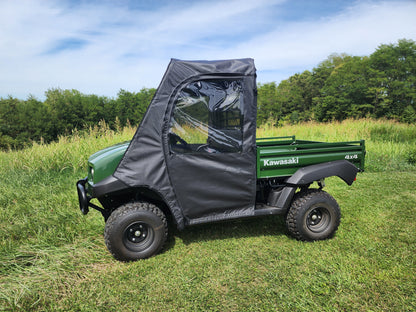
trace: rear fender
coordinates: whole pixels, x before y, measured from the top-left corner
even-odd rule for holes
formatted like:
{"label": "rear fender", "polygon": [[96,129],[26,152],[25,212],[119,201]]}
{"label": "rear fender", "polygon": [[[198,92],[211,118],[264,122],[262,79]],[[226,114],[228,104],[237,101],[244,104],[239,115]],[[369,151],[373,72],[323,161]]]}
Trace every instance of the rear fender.
{"label": "rear fender", "polygon": [[333,176],[337,176],[349,185],[353,183],[359,170],[355,165],[346,160],[337,160],[339,161],[328,162],[301,168],[285,181],[286,185],[283,189],[275,205],[274,206],[287,210],[289,207],[297,188],[307,185],[315,181],[318,181],[325,178]]}
{"label": "rear fender", "polygon": [[353,183],[359,170],[355,165],[346,160],[338,160],[336,161],[328,162],[320,164],[303,167],[298,170],[290,177],[285,181],[287,184],[296,185],[305,185],[324,178],[334,176],[338,176],[345,182],[349,185]]}

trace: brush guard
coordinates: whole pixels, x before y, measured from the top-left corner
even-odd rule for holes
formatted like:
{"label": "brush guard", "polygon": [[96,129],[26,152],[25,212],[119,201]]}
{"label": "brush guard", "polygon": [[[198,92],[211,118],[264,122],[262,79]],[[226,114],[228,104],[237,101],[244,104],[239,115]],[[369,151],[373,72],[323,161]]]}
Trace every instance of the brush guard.
{"label": "brush guard", "polygon": [[80,180],[76,183],[79,202],[79,207],[81,211],[84,215],[88,214],[89,210],[89,206],[90,207],[101,212],[103,215],[107,214],[106,210],[90,202],[92,198],[92,197],[88,196],[87,193],[86,188],[85,186],[88,180],[89,179],[85,178]]}

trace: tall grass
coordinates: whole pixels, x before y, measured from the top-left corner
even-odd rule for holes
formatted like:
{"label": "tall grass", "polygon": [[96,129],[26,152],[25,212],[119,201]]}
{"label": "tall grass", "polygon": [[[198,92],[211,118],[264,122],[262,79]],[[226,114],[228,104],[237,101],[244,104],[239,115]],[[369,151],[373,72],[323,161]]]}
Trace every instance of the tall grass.
{"label": "tall grass", "polygon": [[29,172],[36,171],[56,171],[60,172],[68,170],[74,172],[80,169],[86,169],[86,161],[91,154],[110,145],[129,140],[134,136],[135,129],[130,126],[125,127],[117,131],[111,130],[105,122],[100,122],[98,126],[82,131],[74,130],[71,136],[60,136],[57,142],[46,144],[33,143],[32,147],[18,151],[0,152],[0,168],[17,169],[22,169]]}
{"label": "tall grass", "polygon": [[[295,135],[299,139],[330,142],[351,141],[365,139],[367,152],[366,159],[366,170],[373,171],[398,170],[412,170],[416,164],[416,125],[403,124],[392,121],[367,119],[351,120],[340,122],[323,123],[311,122],[294,125],[286,125],[282,127],[275,127],[267,124],[257,127],[257,137],[266,137]],[[80,169],[86,169],[86,159],[93,153],[107,146],[124,141],[130,140],[133,136],[136,129],[130,126],[124,128],[117,131],[111,130],[104,121],[95,127],[81,132],[75,130],[71,136],[60,136],[57,142],[46,144],[34,143],[32,147],[18,151],[0,152],[0,169],[22,169],[26,171],[70,171],[74,172]]]}
{"label": "tall grass", "polygon": [[[416,169],[404,156],[415,142],[415,126],[368,120],[350,121],[323,125],[312,123],[276,128],[265,126],[258,129],[259,136],[282,136],[295,134],[299,139],[334,141],[366,139],[368,148],[367,169],[350,188],[337,178],[328,179],[326,190],[338,200],[342,210],[342,222],[335,238],[328,241],[309,243],[299,242],[287,236],[282,218],[277,216],[193,227],[181,232],[173,230],[162,253],[150,259],[133,263],[121,263],[114,260],[106,249],[103,240],[104,221],[96,211],[84,216],[79,212],[75,187],[76,180],[85,176],[85,162],[90,154],[111,144],[131,139],[135,130],[129,127],[114,133],[105,125],[83,132],[76,132],[70,137],[61,137],[58,142],[48,145],[36,144],[31,148],[19,151],[0,152],[0,311],[202,311],[411,311],[416,309],[416,245],[415,234]],[[392,154],[400,164],[391,165]]]}

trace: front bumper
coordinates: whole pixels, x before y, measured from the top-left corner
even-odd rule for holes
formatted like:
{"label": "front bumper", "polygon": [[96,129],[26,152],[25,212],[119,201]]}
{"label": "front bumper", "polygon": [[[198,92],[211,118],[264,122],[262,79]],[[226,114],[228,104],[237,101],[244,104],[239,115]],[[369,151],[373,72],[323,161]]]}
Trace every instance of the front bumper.
{"label": "front bumper", "polygon": [[88,183],[88,178],[85,178],[80,180],[76,183],[79,202],[79,207],[82,213],[85,215],[89,212],[89,207],[90,207],[100,212],[106,220],[108,218],[111,212],[110,210],[106,210],[90,202],[92,198],[93,198],[97,197],[94,191],[94,187],[92,190],[92,196],[89,195],[86,188],[86,184]]}
{"label": "front bumper", "polygon": [[80,180],[76,182],[78,197],[79,203],[79,207],[81,211],[84,215],[88,213],[89,211],[89,209],[91,197],[88,196],[87,193],[85,186],[88,180],[89,179],[85,178]]}

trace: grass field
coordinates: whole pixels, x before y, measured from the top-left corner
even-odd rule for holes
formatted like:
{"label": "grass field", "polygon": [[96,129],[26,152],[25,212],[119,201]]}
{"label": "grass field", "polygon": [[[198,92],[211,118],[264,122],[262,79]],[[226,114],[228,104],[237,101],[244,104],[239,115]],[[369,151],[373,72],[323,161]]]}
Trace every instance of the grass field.
{"label": "grass field", "polygon": [[367,155],[366,172],[359,174],[357,181],[350,187],[337,178],[328,178],[326,190],[338,200],[342,211],[342,221],[336,236],[331,240],[312,243],[298,242],[287,235],[283,218],[278,216],[198,226],[180,232],[173,230],[162,253],[150,259],[131,263],[121,263],[114,260],[106,249],[103,239],[104,221],[95,210],[85,217],[78,211],[75,181],[85,175],[85,162],[91,153],[108,145],[130,139],[135,131],[131,127],[115,134],[103,125],[86,133],[60,138],[59,142],[48,145],[35,144],[32,148],[20,151],[0,152],[0,311],[272,311],[416,311],[416,221],[416,126],[384,121],[350,120],[341,123],[320,124],[312,123],[276,128],[266,126],[258,129],[258,136],[282,136],[295,134],[299,139],[334,141],[366,139]]}

